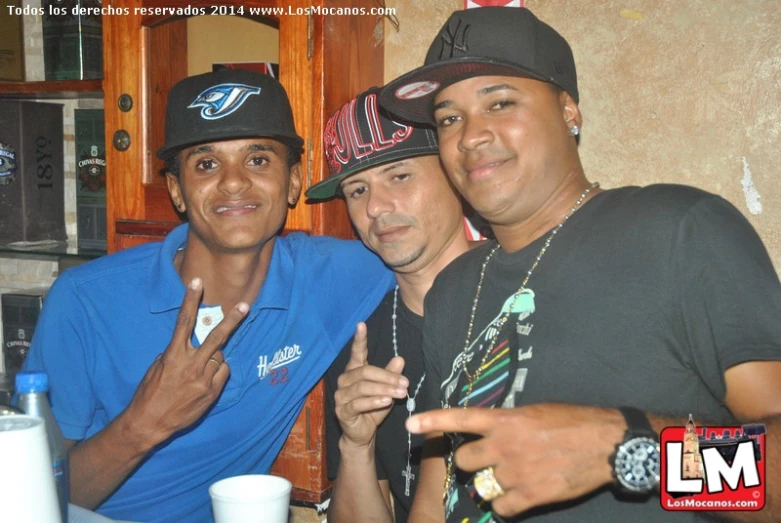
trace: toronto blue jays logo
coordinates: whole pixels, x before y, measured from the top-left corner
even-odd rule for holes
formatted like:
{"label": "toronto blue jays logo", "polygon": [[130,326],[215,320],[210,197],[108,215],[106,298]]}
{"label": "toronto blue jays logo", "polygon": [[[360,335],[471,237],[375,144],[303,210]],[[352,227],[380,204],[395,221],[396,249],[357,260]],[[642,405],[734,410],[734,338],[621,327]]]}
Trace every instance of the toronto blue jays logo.
{"label": "toronto blue jays logo", "polygon": [[261,88],[242,84],[231,83],[213,86],[202,92],[195,99],[187,108],[193,108],[202,107],[201,112],[201,117],[208,120],[213,120],[218,119],[233,113],[243,104],[250,95],[256,95],[261,92]]}

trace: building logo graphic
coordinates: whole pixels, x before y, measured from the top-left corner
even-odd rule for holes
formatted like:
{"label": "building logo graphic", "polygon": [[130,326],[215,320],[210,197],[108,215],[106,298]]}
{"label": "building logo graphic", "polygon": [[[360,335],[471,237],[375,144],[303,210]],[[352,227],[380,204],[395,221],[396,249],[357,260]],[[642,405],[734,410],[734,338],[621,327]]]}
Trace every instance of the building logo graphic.
{"label": "building logo graphic", "polygon": [[754,511],[762,509],[765,503],[765,424],[751,424],[729,427],[697,427],[691,414],[685,427],[666,427],[661,434],[661,503],[664,510],[677,511]]}

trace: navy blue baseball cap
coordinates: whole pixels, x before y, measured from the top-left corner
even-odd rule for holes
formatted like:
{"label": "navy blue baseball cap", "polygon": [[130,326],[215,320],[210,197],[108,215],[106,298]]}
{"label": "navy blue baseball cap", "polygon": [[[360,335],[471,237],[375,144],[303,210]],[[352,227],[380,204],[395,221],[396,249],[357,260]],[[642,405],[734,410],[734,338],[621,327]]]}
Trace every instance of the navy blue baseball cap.
{"label": "navy blue baseball cap", "polygon": [[379,107],[378,96],[381,88],[373,87],[345,104],[329,118],[324,129],[324,149],[329,170],[329,177],[307,190],[306,196],[314,200],[329,199],[340,193],[340,184],[342,180],[363,170],[387,163],[407,158],[426,155],[438,155],[438,144],[435,130],[428,126],[395,120]]}
{"label": "navy blue baseball cap", "polygon": [[296,133],[292,110],[287,94],[283,86],[271,76],[243,69],[222,69],[218,71],[185,78],[173,86],[169,92],[166,110],[165,143],[157,152],[157,156],[164,160],[170,159],[183,149],[197,144],[232,139],[262,137],[275,139],[295,149],[301,149],[304,140]]}
{"label": "navy blue baseball cap", "polygon": [[579,101],[576,70],[571,48],[565,39],[526,8],[508,7],[484,7],[456,11],[448,19],[435,38],[428,51],[423,66],[401,76],[384,87],[380,96],[381,105],[398,117],[414,122],[433,124],[433,100],[440,90],[460,81],[477,76],[517,76],[531,78],[554,84],[571,95],[575,102]]}

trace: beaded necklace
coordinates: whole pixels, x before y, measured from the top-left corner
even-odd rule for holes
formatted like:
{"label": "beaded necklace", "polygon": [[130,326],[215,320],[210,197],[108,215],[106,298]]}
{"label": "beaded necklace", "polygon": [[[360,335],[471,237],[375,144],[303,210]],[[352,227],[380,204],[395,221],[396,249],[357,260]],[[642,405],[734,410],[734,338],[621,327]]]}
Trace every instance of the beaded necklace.
{"label": "beaded necklace", "polygon": [[[473,375],[470,374],[467,368],[467,358],[463,357],[470,349],[470,341],[475,321],[476,312],[487,267],[496,252],[501,246],[497,243],[489,252],[482,265],[475,296],[473,301],[464,348],[458,356],[462,362],[462,369],[468,380],[468,386],[465,397],[463,408],[467,408],[474,384],[479,378],[488,356],[492,352],[499,335],[507,321],[519,295],[525,289],[534,271],[545,254],[555,236],[583,203],[587,195],[594,189],[599,187],[599,183],[594,183],[583,192],[559,224],[552,230],[528,271],[519,289],[515,294],[512,302],[500,319],[491,337],[490,343]],[[446,456],[446,475],[444,487],[443,502],[447,499],[448,492],[452,484],[452,480],[455,448]],[[450,408],[446,403],[445,408]]]}
{"label": "beaded necklace", "polygon": [[[408,430],[408,448],[406,468],[401,472],[405,479],[405,495],[410,497],[410,490],[411,482],[416,475],[412,473],[411,466],[411,434]],[[394,296],[392,316],[392,332],[393,350],[396,357],[398,357],[397,332],[396,324],[397,314],[398,292],[399,288],[397,284],[394,291]],[[407,392],[406,410],[408,411],[408,420],[416,409],[416,399],[426,376],[425,372],[420,379],[415,389],[414,395],[410,396],[409,392]]]}

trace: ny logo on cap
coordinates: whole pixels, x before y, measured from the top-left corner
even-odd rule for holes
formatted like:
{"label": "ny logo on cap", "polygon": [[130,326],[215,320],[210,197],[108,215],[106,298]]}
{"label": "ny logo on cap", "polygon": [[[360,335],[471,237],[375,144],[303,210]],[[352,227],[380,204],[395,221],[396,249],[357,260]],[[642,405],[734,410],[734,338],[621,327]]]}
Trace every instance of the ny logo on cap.
{"label": "ny logo on cap", "polygon": [[250,95],[257,95],[261,92],[261,88],[242,84],[231,83],[213,86],[200,93],[187,108],[193,108],[202,107],[201,113],[201,117],[208,120],[213,120],[218,119],[233,113],[243,104]]}
{"label": "ny logo on cap", "polygon": [[[461,54],[466,54],[468,51],[467,36],[471,28],[471,24],[465,24],[459,19],[454,31],[451,27],[452,22],[448,23],[441,35],[442,47],[439,58],[442,59],[443,57],[452,58],[457,51]],[[449,55],[447,55],[447,50],[449,46]]]}

